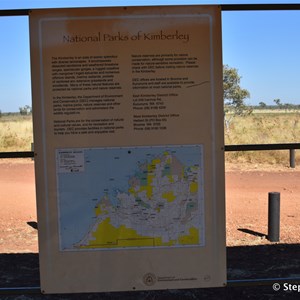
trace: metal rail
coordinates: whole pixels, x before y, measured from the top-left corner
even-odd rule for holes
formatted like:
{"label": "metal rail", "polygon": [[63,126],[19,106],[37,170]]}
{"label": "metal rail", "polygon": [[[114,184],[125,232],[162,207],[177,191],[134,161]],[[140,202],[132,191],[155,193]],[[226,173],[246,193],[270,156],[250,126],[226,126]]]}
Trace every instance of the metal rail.
{"label": "metal rail", "polygon": [[254,144],[234,145],[225,145],[224,150],[224,151],[228,152],[235,151],[256,151],[275,150],[287,150],[300,149],[300,143],[282,143],[280,144]]}
{"label": "metal rail", "polygon": [[24,294],[41,294],[41,287],[39,286],[35,286],[37,287],[8,287],[0,288],[0,295],[7,294],[19,295]]}
{"label": "metal rail", "polygon": [[32,151],[25,151],[21,152],[0,152],[0,159],[3,158],[33,158],[34,156],[34,152]]}
{"label": "metal rail", "polygon": [[[221,11],[268,11],[289,10],[300,10],[300,4],[223,4],[219,5],[221,7]],[[5,10],[0,10],[0,17],[3,16],[28,16],[30,11],[35,10],[33,9],[9,9]],[[45,9],[47,8],[42,8]]]}
{"label": "metal rail", "polygon": [[[255,144],[233,145],[225,145],[224,150],[225,152],[242,151],[255,151],[276,150],[291,150],[300,149],[300,143],[283,143],[279,144]],[[25,151],[21,152],[0,152],[0,159],[3,158],[33,158],[34,156],[34,152],[32,151]]]}
{"label": "metal rail", "polygon": [[223,11],[260,11],[265,10],[263,11],[288,10],[300,10],[300,4],[220,4],[222,12]]}
{"label": "metal rail", "polygon": [[29,9],[15,9],[13,10],[0,10],[0,17],[3,16],[28,16],[30,11]]}

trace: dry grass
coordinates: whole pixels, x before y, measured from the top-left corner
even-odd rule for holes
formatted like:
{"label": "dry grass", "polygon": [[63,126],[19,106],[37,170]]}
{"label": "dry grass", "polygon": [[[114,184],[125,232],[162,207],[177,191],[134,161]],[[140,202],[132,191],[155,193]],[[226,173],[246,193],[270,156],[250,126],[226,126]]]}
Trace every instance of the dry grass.
{"label": "dry grass", "polygon": [[32,118],[31,116],[9,115],[5,115],[0,118],[0,152],[13,151],[31,151],[31,144],[33,141],[33,133]]}
{"label": "dry grass", "polygon": [[[225,131],[225,144],[262,144],[285,143],[300,143],[300,112],[299,112],[287,113],[254,113],[251,115],[243,117],[235,117],[231,123],[229,130]],[[289,150],[280,150],[278,151],[256,151],[238,152],[226,153],[226,161],[230,162],[251,163],[262,163],[286,165],[289,164]],[[300,157],[296,150],[296,162],[300,164]]]}
{"label": "dry grass", "polygon": [[[280,143],[296,143],[300,142],[300,111],[279,112],[265,111],[259,110],[251,115],[243,117],[234,117],[229,128],[225,133],[225,144],[257,144]],[[0,118],[0,152],[9,151],[30,151],[33,139],[32,128],[32,120],[31,116],[10,115],[5,115]],[[234,152],[226,153],[226,162],[233,163],[253,163],[258,164],[285,165],[289,164],[289,150],[283,150],[281,151],[260,151]],[[300,150],[296,151],[296,163],[300,165]]]}

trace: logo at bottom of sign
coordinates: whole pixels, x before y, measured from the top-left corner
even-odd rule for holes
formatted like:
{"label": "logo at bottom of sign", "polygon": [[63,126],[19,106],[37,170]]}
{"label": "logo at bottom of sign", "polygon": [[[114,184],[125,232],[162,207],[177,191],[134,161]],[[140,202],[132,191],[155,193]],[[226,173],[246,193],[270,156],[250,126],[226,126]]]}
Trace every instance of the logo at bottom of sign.
{"label": "logo at bottom of sign", "polygon": [[144,284],[148,286],[152,286],[156,283],[157,279],[155,274],[152,273],[148,273],[143,276],[143,280]]}
{"label": "logo at bottom of sign", "polygon": [[[156,284],[158,282],[166,282],[191,281],[196,281],[199,279],[195,277],[181,277],[171,276],[157,277],[155,274],[151,273],[146,273],[143,277],[143,283],[148,286],[152,286]],[[204,280],[206,281],[210,281],[210,276],[205,276]]]}

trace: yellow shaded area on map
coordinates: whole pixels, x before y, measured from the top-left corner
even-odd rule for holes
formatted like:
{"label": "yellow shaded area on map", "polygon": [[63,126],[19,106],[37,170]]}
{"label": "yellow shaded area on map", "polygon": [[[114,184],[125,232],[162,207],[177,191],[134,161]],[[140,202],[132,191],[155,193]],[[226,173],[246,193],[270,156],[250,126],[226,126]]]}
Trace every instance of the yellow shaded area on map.
{"label": "yellow shaded area on map", "polygon": [[157,158],[155,159],[153,159],[150,165],[156,165],[161,163],[161,159]]}
{"label": "yellow shaded area on map", "polygon": [[[138,194],[139,193],[145,191],[148,198],[149,198],[150,200],[153,195],[153,188],[149,183],[149,181],[152,182],[152,178],[155,176],[148,175],[147,178],[147,185],[143,186],[139,186],[139,189],[135,189],[134,187],[130,187],[128,190],[128,192],[132,195],[136,197]],[[148,177],[152,176],[151,177],[151,178]]]}
{"label": "yellow shaded area on map", "polygon": [[174,191],[169,191],[171,192],[166,192],[162,194],[162,198],[163,198],[167,200],[167,202],[173,202],[176,198],[176,197],[173,192]]}
{"label": "yellow shaded area on map", "polygon": [[146,191],[146,194],[149,199],[152,198],[153,192],[153,187],[149,185],[145,186],[140,187],[140,188],[139,192]]}
{"label": "yellow shaded area on map", "polygon": [[191,193],[196,193],[198,190],[198,183],[196,182],[191,182],[189,188]]}
{"label": "yellow shaded area on map", "polygon": [[147,185],[150,186],[148,185],[152,184],[153,180],[155,176],[153,175],[151,174],[153,173],[148,173],[147,178]]}
{"label": "yellow shaded area on map", "polygon": [[179,244],[184,245],[192,245],[199,244],[199,230],[197,228],[193,227],[192,226],[189,230],[189,235],[184,235],[179,237]]}
{"label": "yellow shaded area on map", "polygon": [[162,161],[159,159],[153,159],[151,163],[147,165],[147,185],[140,188],[140,191],[146,191],[147,196],[149,199],[152,198],[153,194],[153,189],[152,184],[153,180],[155,177],[154,172],[156,169],[156,165],[160,163]]}
{"label": "yellow shaded area on map", "polygon": [[97,205],[94,210],[95,210],[95,215],[98,216],[102,213],[102,211],[100,205]]}
{"label": "yellow shaded area on map", "polygon": [[101,209],[101,205],[99,204],[95,207],[94,212],[95,210],[95,215],[98,216],[101,214],[106,214],[109,212],[107,210],[103,210]]}
{"label": "yellow shaded area on map", "polygon": [[173,175],[167,175],[167,179],[168,178],[170,183],[174,183],[175,181],[173,177]]}
{"label": "yellow shaded area on map", "polygon": [[140,235],[134,229],[128,228],[124,225],[122,225],[118,228],[114,227],[110,222],[110,218],[106,218],[104,221],[99,224],[95,232],[92,232],[92,236],[90,241],[89,241],[88,245],[81,245],[80,248],[105,248],[128,247],[150,247],[154,246],[155,240],[154,238]]}
{"label": "yellow shaded area on map", "polygon": [[135,196],[136,196],[137,192],[135,191],[134,187],[130,187],[128,190],[129,193]]}
{"label": "yellow shaded area on map", "polygon": [[166,151],[162,154],[165,156],[169,156],[165,162],[168,164],[171,164],[172,163],[172,159],[169,152],[167,151]]}
{"label": "yellow shaded area on map", "polygon": [[[134,247],[148,247],[171,246],[176,245],[176,240],[171,240],[167,242],[163,242],[161,237],[152,237],[139,235],[134,229],[128,228],[124,225],[122,225],[118,228],[114,227],[110,222],[110,218],[106,218],[104,221],[99,224],[95,232],[91,232],[91,240],[89,240],[87,245],[80,245],[79,247],[83,249],[102,248]],[[199,242],[198,230],[195,228],[190,228],[190,235],[181,236],[178,241],[180,245],[198,244]]]}

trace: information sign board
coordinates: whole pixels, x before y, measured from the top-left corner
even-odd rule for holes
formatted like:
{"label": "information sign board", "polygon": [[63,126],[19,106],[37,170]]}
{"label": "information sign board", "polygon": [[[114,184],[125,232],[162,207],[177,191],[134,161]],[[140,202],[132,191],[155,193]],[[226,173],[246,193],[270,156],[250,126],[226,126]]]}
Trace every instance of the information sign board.
{"label": "information sign board", "polygon": [[216,6],[153,7],[35,10],[30,13],[30,30],[36,174],[41,282],[42,290],[47,293],[93,292],[110,291],[185,288],[223,286],[226,280],[225,252],[223,111],[220,7]]}

